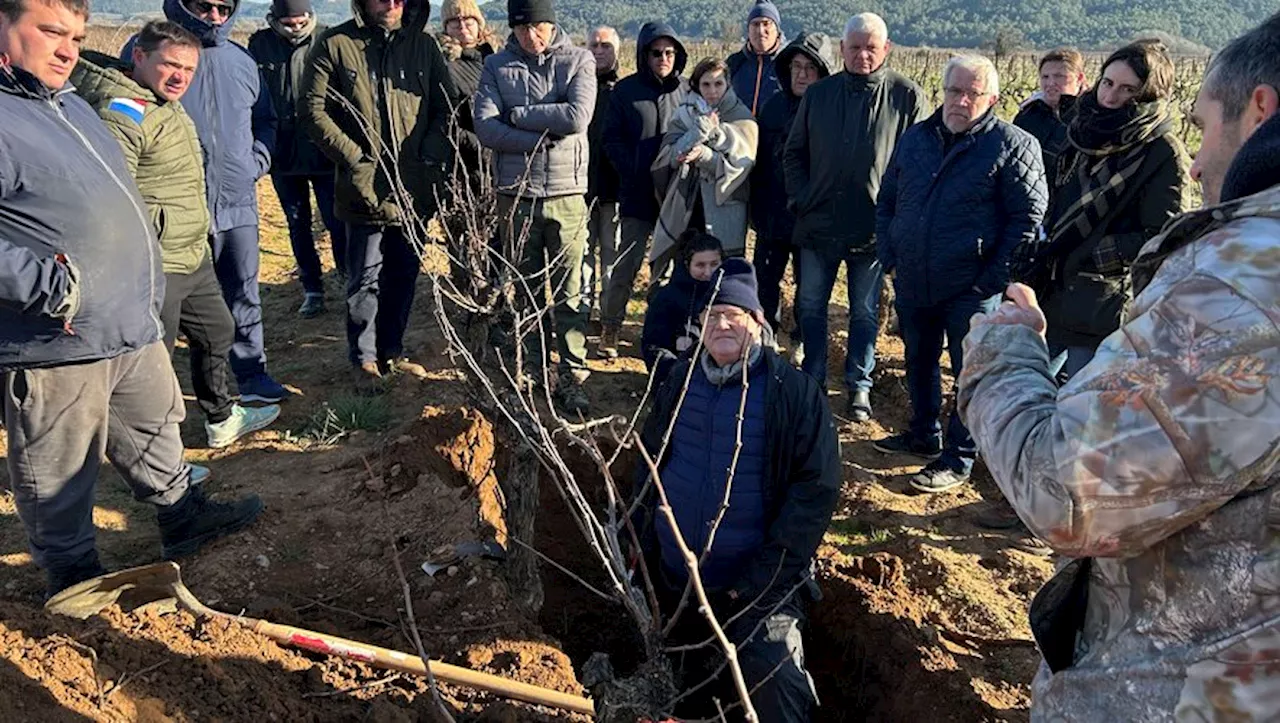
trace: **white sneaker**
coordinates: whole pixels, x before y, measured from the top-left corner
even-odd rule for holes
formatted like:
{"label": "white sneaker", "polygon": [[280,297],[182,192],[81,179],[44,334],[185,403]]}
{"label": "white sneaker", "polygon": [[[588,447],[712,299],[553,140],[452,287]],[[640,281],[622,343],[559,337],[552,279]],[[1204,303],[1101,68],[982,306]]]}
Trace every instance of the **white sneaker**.
{"label": "white sneaker", "polygon": [[231,416],[219,423],[211,424],[206,421],[205,425],[209,447],[217,449],[229,446],[246,435],[270,425],[279,417],[280,408],[277,404],[253,408],[237,405],[233,407]]}

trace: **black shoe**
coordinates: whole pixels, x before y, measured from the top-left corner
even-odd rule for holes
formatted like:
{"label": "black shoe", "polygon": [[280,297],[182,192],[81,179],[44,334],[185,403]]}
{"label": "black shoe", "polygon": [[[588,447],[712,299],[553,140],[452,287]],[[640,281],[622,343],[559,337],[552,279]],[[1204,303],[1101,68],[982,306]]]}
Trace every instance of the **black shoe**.
{"label": "black shoe", "polygon": [[937,461],[931,463],[911,478],[910,483],[913,488],[926,493],[936,493],[950,490],[969,481],[971,475],[966,471],[956,469],[943,462]]}
{"label": "black shoe", "polygon": [[157,512],[160,526],[163,558],[171,560],[191,555],[208,542],[241,530],[254,522],[264,509],[263,501],[255,494],[234,502],[214,502],[206,498],[201,486],[190,487],[186,496],[170,507]]}
{"label": "black shoe", "polygon": [[875,450],[888,454],[898,454],[914,456],[931,462],[941,456],[941,444],[925,442],[908,433],[903,433],[872,442]]}
{"label": "black shoe", "polygon": [[871,420],[873,413],[870,400],[870,395],[869,391],[859,390],[853,392],[849,398],[848,409],[848,414],[850,419],[855,422],[866,422]]}
{"label": "black shoe", "polygon": [[107,573],[100,563],[97,551],[92,550],[73,562],[60,564],[51,564],[45,570],[47,587],[46,601],[65,589],[84,581]]}

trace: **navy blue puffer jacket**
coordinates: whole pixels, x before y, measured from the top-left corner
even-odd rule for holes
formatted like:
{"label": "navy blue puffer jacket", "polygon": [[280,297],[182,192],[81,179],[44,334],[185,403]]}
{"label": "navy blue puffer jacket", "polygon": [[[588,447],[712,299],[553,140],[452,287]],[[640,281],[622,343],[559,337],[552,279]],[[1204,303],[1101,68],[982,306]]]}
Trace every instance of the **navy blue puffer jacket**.
{"label": "navy blue puffer jacket", "polygon": [[901,138],[882,180],[876,214],[877,254],[886,271],[895,270],[896,302],[906,306],[931,306],[976,289],[984,297],[1002,292],[1009,281],[1009,260],[1017,245],[1035,240],[1047,210],[1047,192],[1041,150],[1034,136],[988,113],[972,129],[956,138],[948,151],[945,141],[941,107],[931,118],[909,129]]}

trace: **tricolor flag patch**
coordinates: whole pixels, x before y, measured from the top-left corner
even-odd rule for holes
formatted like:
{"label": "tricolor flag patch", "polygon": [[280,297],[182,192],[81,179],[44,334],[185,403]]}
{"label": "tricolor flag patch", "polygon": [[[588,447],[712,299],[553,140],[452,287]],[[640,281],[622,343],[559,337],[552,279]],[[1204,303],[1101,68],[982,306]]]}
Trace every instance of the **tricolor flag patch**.
{"label": "tricolor flag patch", "polygon": [[108,110],[120,113],[131,119],[136,123],[140,125],[143,121],[144,111],[146,103],[142,99],[126,98],[113,98],[108,106]]}

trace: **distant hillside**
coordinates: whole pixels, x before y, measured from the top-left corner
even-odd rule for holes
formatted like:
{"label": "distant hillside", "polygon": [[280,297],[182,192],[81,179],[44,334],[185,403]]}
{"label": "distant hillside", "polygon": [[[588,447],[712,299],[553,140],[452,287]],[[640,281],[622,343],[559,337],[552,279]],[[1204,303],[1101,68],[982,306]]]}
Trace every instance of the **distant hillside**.
{"label": "distant hillside", "polygon": [[[1021,38],[1031,47],[1045,48],[1065,43],[1087,48],[1113,47],[1147,31],[1161,31],[1215,49],[1278,9],[1275,0],[1065,0],[837,0],[778,0],[785,31],[792,36],[804,28],[839,34],[848,15],[868,10],[880,13],[889,23],[892,40],[906,46],[979,47],[990,42],[999,28]],[[745,13],[750,4],[744,0],[555,0],[559,19],[572,31],[580,34],[594,24],[610,23],[632,37],[646,20],[665,19],[684,36],[736,40],[742,37]],[[162,0],[91,0],[95,17],[127,16],[158,11]],[[350,16],[350,0],[314,0],[321,17],[330,23]],[[241,19],[257,22],[264,16],[269,4],[249,2]],[[505,25],[505,1],[492,0],[482,5],[494,20]],[[433,2],[433,14],[438,13],[439,2]]]}
{"label": "distant hillside", "polygon": [[[790,36],[807,29],[839,34],[849,15],[866,11],[878,12],[889,22],[891,39],[906,46],[979,47],[990,41],[999,26],[1017,30],[1032,47],[1046,48],[1063,43],[1094,49],[1118,45],[1146,31],[1163,31],[1216,49],[1278,9],[1276,0],[1061,0],[814,0],[775,0],[780,8],[784,29]],[[633,36],[645,20],[664,19],[685,36],[737,39],[742,37],[745,14],[751,3],[741,0],[648,0],[639,3],[620,0],[555,0],[560,21],[575,32],[606,21]],[[492,0],[489,12],[501,17],[506,3]]]}

